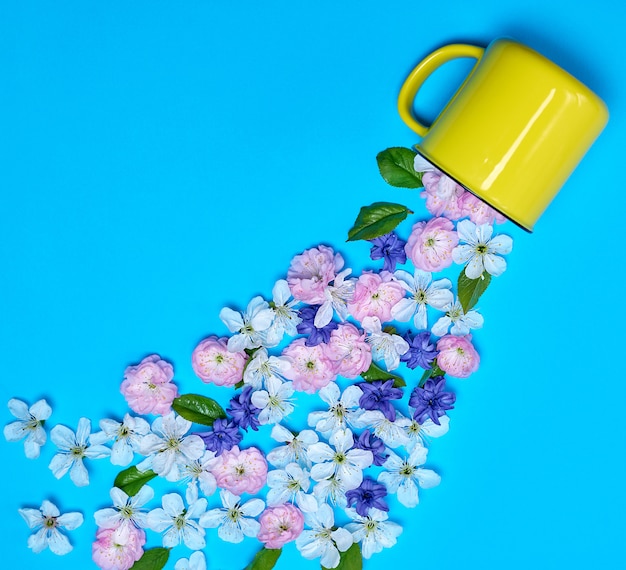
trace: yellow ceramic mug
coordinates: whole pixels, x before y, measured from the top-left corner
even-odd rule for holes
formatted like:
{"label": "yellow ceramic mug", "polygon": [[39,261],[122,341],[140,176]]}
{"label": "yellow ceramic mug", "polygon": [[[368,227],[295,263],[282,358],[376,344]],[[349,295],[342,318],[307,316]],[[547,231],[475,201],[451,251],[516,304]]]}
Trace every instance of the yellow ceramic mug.
{"label": "yellow ceramic mug", "polygon": [[[401,117],[422,139],[416,150],[438,168],[513,221],[529,231],[559,190],[606,124],[608,117],[606,106],[592,91],[554,63],[522,44],[506,39],[497,39],[486,48],[462,44],[447,45],[427,56],[409,75],[399,94],[398,106]],[[448,60],[466,57],[475,58],[477,62],[464,82],[429,128],[419,122],[413,114],[413,103],[418,90],[433,71]]]}

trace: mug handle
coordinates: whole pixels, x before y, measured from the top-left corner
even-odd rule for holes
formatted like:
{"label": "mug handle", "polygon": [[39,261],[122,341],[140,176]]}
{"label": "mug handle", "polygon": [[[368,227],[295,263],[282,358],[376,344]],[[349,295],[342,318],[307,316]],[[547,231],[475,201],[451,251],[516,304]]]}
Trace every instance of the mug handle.
{"label": "mug handle", "polygon": [[443,64],[453,59],[470,57],[479,60],[484,52],[484,48],[466,44],[450,44],[433,52],[420,62],[408,76],[400,91],[398,98],[398,111],[403,121],[420,136],[424,137],[428,132],[430,127],[424,125],[415,118],[413,111],[413,103],[418,91],[430,74]]}

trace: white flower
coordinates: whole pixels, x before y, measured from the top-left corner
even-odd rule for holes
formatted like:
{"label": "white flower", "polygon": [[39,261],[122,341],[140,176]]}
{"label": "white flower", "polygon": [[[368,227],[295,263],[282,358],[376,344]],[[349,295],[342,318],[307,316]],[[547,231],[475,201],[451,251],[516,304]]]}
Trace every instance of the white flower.
{"label": "white flower", "polygon": [[52,552],[58,555],[64,555],[70,552],[73,548],[68,539],[59,529],[74,530],[83,523],[83,515],[78,512],[72,512],[61,515],[57,507],[45,499],[39,509],[23,508],[18,510],[19,514],[23,517],[30,529],[37,531],[28,538],[28,546],[33,552],[38,553],[49,547]]}
{"label": "white flower", "polygon": [[147,514],[147,524],[149,528],[157,532],[163,532],[162,545],[166,548],[172,548],[182,542],[192,550],[200,550],[206,546],[205,536],[206,532],[196,521],[206,512],[207,502],[205,498],[198,498],[188,491],[187,496],[188,507],[185,507],[182,497],[176,493],[165,494],[162,498],[162,508],[155,508]]}
{"label": "white flower", "polygon": [[231,333],[237,333],[228,340],[227,347],[230,352],[239,352],[245,349],[251,349],[259,347],[263,345],[265,340],[264,333],[268,330],[272,323],[274,318],[274,313],[267,302],[261,297],[257,296],[252,299],[243,315],[229,308],[223,308],[220,312],[219,316]]}
{"label": "white flower", "polygon": [[307,494],[310,486],[310,477],[309,472],[304,470],[296,463],[290,463],[283,469],[273,470],[268,473],[267,480],[267,484],[270,488],[267,497],[267,502],[269,506],[276,506],[288,502],[295,502],[302,511],[305,512],[316,510],[318,506],[317,500],[312,496]]}
{"label": "white flower", "polygon": [[252,358],[247,364],[244,371],[243,378],[244,383],[251,386],[255,390],[261,389],[268,379],[273,377],[283,381],[285,371],[291,367],[291,361],[286,357],[268,356],[267,348],[261,347],[254,354]]}
{"label": "white flower", "polygon": [[111,452],[111,461],[112,465],[127,466],[133,459],[134,453],[139,451],[139,447],[142,437],[148,434],[150,430],[148,422],[141,418],[137,417],[136,418],[126,414],[121,423],[111,419],[104,419],[99,422],[101,432],[92,434],[91,439],[92,443],[103,443],[106,441],[113,441]]}
{"label": "white flower", "polygon": [[298,462],[302,467],[310,470],[312,464],[308,456],[308,450],[309,446],[319,441],[318,435],[312,430],[303,430],[296,435],[281,425],[277,424],[272,427],[271,436],[276,441],[286,444],[275,448],[267,454],[267,461],[272,465],[276,467],[283,467],[292,462]]}
{"label": "white flower", "polygon": [[283,279],[276,281],[272,291],[273,299],[271,308],[274,314],[274,319],[271,325],[265,333],[265,345],[270,347],[278,345],[285,334],[293,337],[297,335],[297,325],[303,320],[298,316],[298,311],[292,308],[300,302],[294,299],[290,301],[291,293],[287,281]]}
{"label": "white flower", "polygon": [[337,274],[333,281],[333,285],[329,285],[324,289],[325,300],[316,313],[313,325],[318,328],[322,328],[331,322],[333,315],[334,310],[342,322],[348,317],[347,303],[352,300],[354,293],[357,279],[353,279],[343,280],[353,271],[348,268]]}
{"label": "white flower", "polygon": [[410,453],[417,446],[423,446],[428,443],[430,438],[437,438],[445,435],[448,431],[450,418],[446,415],[439,418],[440,424],[435,424],[430,418],[426,419],[421,425],[414,418],[404,429],[410,441],[406,444],[406,448]]}
{"label": "white flower", "polygon": [[452,284],[449,279],[442,279],[432,282],[432,273],[416,269],[414,276],[403,270],[395,271],[394,276],[400,285],[411,295],[407,298],[402,299],[390,309],[392,317],[396,320],[406,322],[414,316],[414,325],[419,330],[427,330],[427,305],[440,310],[446,305],[453,302]]}
{"label": "white flower", "polygon": [[400,360],[400,356],[406,353],[410,349],[409,345],[401,336],[387,333],[382,331],[381,323],[378,317],[365,317],[362,322],[363,329],[370,334],[366,340],[372,345],[372,356],[374,360],[378,360],[383,359],[388,371],[393,370],[399,366]]}
{"label": "white flower", "polygon": [[460,241],[467,242],[454,248],[451,255],[456,264],[467,264],[465,268],[465,275],[470,279],[478,279],[485,271],[494,276],[500,276],[506,269],[506,261],[500,256],[511,252],[513,243],[511,238],[506,235],[497,235],[492,238],[493,228],[490,224],[483,224],[478,226],[469,220],[462,220],[457,225],[457,231]]}
{"label": "white flower", "polygon": [[144,528],[147,526],[147,513],[142,507],[152,499],[154,495],[154,490],[145,484],[134,496],[130,496],[120,489],[116,487],[111,488],[110,495],[114,507],[97,510],[94,514],[95,521],[97,526],[103,528],[114,529],[123,524],[132,524],[137,527]]}
{"label": "white flower", "polygon": [[217,487],[216,479],[211,470],[219,462],[214,451],[206,450],[203,456],[191,462],[183,467],[182,472],[182,480],[187,480],[189,488],[194,488],[196,493],[198,485],[205,496],[211,496],[215,491]]}
{"label": "white flower", "polygon": [[406,433],[406,427],[410,424],[410,420],[397,412],[395,421],[390,421],[380,410],[367,410],[358,418],[357,427],[369,429],[374,435],[382,440],[387,447],[396,448],[400,446],[405,446],[409,443],[409,439]]}
{"label": "white flower", "polygon": [[352,534],[347,530],[340,527],[333,530],[334,524],[334,515],[333,510],[328,504],[322,504],[316,512],[304,513],[306,524],[312,529],[303,531],[296,539],[296,546],[304,558],[309,559],[320,558],[321,565],[326,568],[336,568],[340,561],[340,552],[346,551],[353,543]]}
{"label": "white flower", "polygon": [[84,417],[79,419],[76,433],[61,424],[52,428],[50,435],[51,439],[60,450],[52,459],[49,466],[54,476],[59,479],[69,471],[70,478],[76,486],[85,486],[89,484],[89,476],[86,468],[83,463],[83,458],[96,459],[110,456],[111,450],[103,445],[91,445],[90,439],[91,423],[89,419]]}
{"label": "white flower", "polygon": [[43,426],[45,422],[50,416],[52,411],[45,399],[39,400],[28,409],[26,402],[14,398],[8,401],[8,408],[12,415],[19,420],[4,426],[4,436],[7,441],[14,442],[26,438],[24,442],[24,449],[26,457],[30,459],[38,458],[40,454],[40,448],[46,443],[47,437]]}
{"label": "white flower", "polygon": [[425,489],[437,486],[440,482],[440,476],[430,469],[425,469],[418,466],[425,463],[427,455],[427,449],[417,445],[406,459],[402,459],[389,449],[389,456],[383,466],[385,470],[379,474],[378,481],[384,483],[390,493],[397,493],[397,497],[400,503],[409,508],[415,507],[419,502],[418,485]]}
{"label": "white flower", "polygon": [[437,336],[443,336],[448,333],[448,329],[452,323],[450,334],[457,336],[463,336],[468,335],[471,329],[477,329],[482,327],[484,323],[483,317],[476,310],[471,310],[465,313],[459,299],[455,302],[447,305],[442,309],[446,312],[435,324],[432,328],[432,333]]}
{"label": "white flower", "polygon": [[260,529],[260,523],[252,517],[258,516],[266,506],[262,499],[254,498],[242,504],[239,496],[233,494],[223,488],[220,492],[223,507],[210,510],[203,514],[199,521],[201,525],[208,528],[218,527],[218,537],[227,542],[238,543],[242,541],[244,536],[256,537]]}
{"label": "white flower", "polygon": [[346,524],[345,528],[352,533],[354,542],[360,542],[362,554],[365,559],[369,559],[374,554],[382,551],[383,548],[388,548],[393,546],[397,543],[397,538],[402,532],[402,527],[394,522],[388,521],[388,517],[387,513],[375,508],[370,509],[367,517],[363,517],[357,513],[355,509],[346,509],[346,513],[352,518],[354,522]]}
{"label": "white flower", "polygon": [[313,427],[326,438],[330,437],[330,434],[338,430],[353,426],[355,421],[362,412],[359,406],[359,400],[363,393],[361,389],[355,385],[347,386],[340,398],[340,391],[339,387],[335,382],[331,382],[319,391],[319,395],[322,400],[329,405],[329,410],[325,412],[311,412],[308,416],[308,422],[309,426]]}
{"label": "white flower", "polygon": [[327,503],[338,506],[344,510],[347,506],[346,489],[345,489],[341,480],[336,475],[329,478],[318,482],[313,489],[313,493],[319,504]]}
{"label": "white flower", "polygon": [[174,570],[206,570],[207,568],[206,559],[204,553],[201,551],[197,551],[192,553],[189,559],[183,558],[179,559],[174,566]]}
{"label": "white flower", "polygon": [[336,476],[344,490],[354,489],[360,485],[363,479],[363,470],[371,465],[373,461],[373,455],[371,451],[354,448],[354,439],[351,429],[336,430],[330,438],[329,442],[335,449],[322,441],[309,446],[309,457],[315,463],[311,470],[311,476],[316,482]]}
{"label": "white flower", "polygon": [[266,390],[259,390],[253,393],[251,397],[252,404],[261,410],[258,416],[258,420],[261,425],[278,423],[293,411],[294,407],[290,398],[294,392],[291,381],[282,382],[275,376],[271,376],[266,381]]}
{"label": "white flower", "polygon": [[147,457],[137,465],[137,469],[141,471],[152,470],[169,481],[178,481],[183,477],[182,472],[186,465],[204,455],[206,448],[201,437],[196,435],[186,435],[193,423],[180,416],[177,416],[173,411],[164,416],[157,417],[152,424],[152,433],[143,437],[140,444],[140,453]]}

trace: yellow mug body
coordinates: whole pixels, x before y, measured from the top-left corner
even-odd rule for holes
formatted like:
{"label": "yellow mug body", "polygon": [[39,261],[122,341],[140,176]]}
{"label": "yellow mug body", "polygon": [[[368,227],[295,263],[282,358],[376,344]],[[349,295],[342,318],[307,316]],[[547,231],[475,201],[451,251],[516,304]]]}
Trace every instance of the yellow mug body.
{"label": "yellow mug body", "polygon": [[[524,45],[508,39],[498,39],[485,48],[462,44],[448,45],[432,53],[413,70],[400,91],[398,109],[403,120],[423,138],[416,147],[417,151],[438,168],[513,221],[529,231],[546,208],[607,123],[608,111],[603,101],[578,80],[549,60]],[[459,57],[474,57],[477,62],[459,89],[430,126],[423,125],[413,114],[413,103],[418,90],[431,73],[443,63]]]}

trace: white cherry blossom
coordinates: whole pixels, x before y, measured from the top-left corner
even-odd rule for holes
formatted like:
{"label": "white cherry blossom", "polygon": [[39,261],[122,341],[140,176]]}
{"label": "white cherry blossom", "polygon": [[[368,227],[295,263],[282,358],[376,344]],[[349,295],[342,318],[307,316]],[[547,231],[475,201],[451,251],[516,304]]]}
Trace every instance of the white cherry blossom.
{"label": "white cherry blossom", "polygon": [[166,415],[155,419],[152,425],[152,432],[142,439],[140,445],[140,453],[147,457],[137,465],[137,469],[141,471],[152,470],[169,481],[177,481],[182,478],[185,466],[204,455],[206,448],[204,442],[200,436],[194,435],[186,435],[192,426],[192,422],[172,412]]}
{"label": "white cherry blossom", "polygon": [[392,318],[402,322],[408,322],[413,316],[413,321],[417,330],[427,330],[427,307],[430,306],[440,310],[445,306],[453,301],[452,284],[449,279],[440,279],[433,282],[431,273],[416,268],[414,276],[404,270],[398,270],[394,272],[394,276],[400,285],[409,293],[409,297],[404,298],[392,307],[391,312]]}
{"label": "white cherry blossom", "polygon": [[375,360],[384,360],[386,366],[388,371],[394,370],[399,366],[400,360],[400,356],[404,354],[409,350],[410,346],[401,336],[384,332],[378,317],[364,317],[362,324],[363,328],[369,335],[366,340],[372,345],[372,358]]}
{"label": "white cherry blossom", "polygon": [[316,432],[312,430],[303,430],[296,435],[280,424],[275,424],[272,429],[271,434],[272,439],[285,444],[277,447],[270,451],[267,455],[267,461],[272,465],[276,467],[283,467],[292,462],[296,462],[306,469],[310,470],[312,463],[308,456],[308,450],[309,446],[320,441]]}
{"label": "white cherry blossom", "polygon": [[98,510],[94,514],[96,525],[101,528],[105,528],[114,529],[123,524],[132,524],[139,528],[147,528],[147,513],[143,507],[154,497],[154,490],[149,485],[144,485],[135,495],[131,496],[127,495],[124,491],[116,487],[111,488],[110,492],[110,496],[114,506]]}
{"label": "white cherry blossom", "polygon": [[506,269],[506,262],[502,256],[511,252],[513,243],[509,236],[500,234],[492,237],[493,227],[488,224],[477,225],[469,220],[462,220],[457,225],[457,231],[460,242],[466,242],[459,245],[452,250],[452,258],[456,264],[467,264],[465,268],[465,275],[470,279],[478,279],[485,271],[494,276],[500,276]]}
{"label": "white cherry blossom", "polygon": [[284,469],[281,469],[269,471],[267,478],[267,484],[270,489],[267,495],[267,502],[269,506],[275,506],[289,502],[295,502],[302,511],[307,512],[317,509],[318,505],[317,500],[311,495],[307,494],[310,486],[310,475],[308,471],[303,470],[301,466],[294,462],[286,465]]}
{"label": "white cherry blossom", "polygon": [[352,298],[354,294],[357,278],[345,279],[353,270],[347,268],[336,275],[333,281],[333,285],[329,285],[324,289],[325,300],[316,313],[314,320],[314,326],[318,328],[322,328],[330,323],[334,312],[336,312],[341,321],[345,321],[348,316],[347,304]]}
{"label": "white cherry blossom", "polygon": [[440,483],[441,477],[432,470],[419,467],[425,463],[427,455],[427,449],[417,445],[407,458],[402,459],[392,451],[388,450],[389,456],[383,466],[385,470],[379,474],[378,481],[385,484],[389,493],[396,493],[400,503],[409,508],[415,507],[419,502],[418,485],[425,489],[436,486]]}
{"label": "white cherry blossom", "polygon": [[212,509],[203,514],[199,522],[203,527],[212,528],[218,527],[218,537],[227,542],[236,543],[241,542],[245,536],[256,537],[260,529],[260,523],[254,517],[258,516],[265,508],[265,503],[260,499],[254,498],[242,503],[239,496],[235,495],[223,488],[220,492],[223,508]]}
{"label": "white cherry blossom", "polygon": [[253,349],[264,345],[265,338],[264,334],[270,327],[274,319],[274,313],[267,302],[261,296],[256,296],[249,303],[245,312],[242,314],[227,307],[221,310],[219,316],[231,333],[237,333],[228,339],[227,347],[230,352],[239,352],[245,349]]}
{"label": "white cherry blossom", "polygon": [[45,422],[50,416],[52,411],[45,399],[39,400],[29,408],[26,403],[16,398],[11,398],[8,403],[9,412],[15,417],[19,419],[5,426],[3,431],[5,439],[10,442],[15,442],[24,439],[24,449],[26,457],[30,459],[35,459],[39,457],[40,453],[40,448],[47,442],[47,436],[43,426]]}
{"label": "white cherry blossom", "polygon": [[318,395],[329,407],[327,412],[315,411],[308,414],[308,422],[309,426],[314,427],[317,432],[327,438],[337,430],[352,427],[362,411],[359,407],[359,400],[363,393],[361,389],[355,385],[350,385],[340,395],[340,389],[336,382],[331,382],[319,391]]}
{"label": "white cherry blossom", "polygon": [[304,530],[296,539],[296,546],[304,558],[309,559],[320,558],[321,565],[326,568],[336,568],[340,561],[340,552],[346,551],[353,543],[353,536],[349,531],[341,527],[334,529],[334,511],[328,504],[322,504],[316,512],[304,513],[306,523],[312,530]]}
{"label": "white cherry blossom", "polygon": [[466,314],[459,300],[458,300],[443,307],[445,314],[437,320],[432,329],[433,334],[440,337],[446,335],[451,324],[450,334],[457,336],[464,336],[470,333],[470,329],[481,329],[484,323],[484,318],[476,310],[469,310]]}
{"label": "white cherry blossom", "polygon": [[269,356],[266,348],[260,347],[254,354],[251,359],[247,364],[244,371],[243,378],[244,383],[251,386],[255,390],[262,389],[269,378],[276,378],[282,382],[285,378],[284,373],[290,368],[291,364],[290,360],[286,357],[280,356]]}
{"label": "white cherry blossom", "polygon": [[182,497],[176,493],[165,494],[162,498],[162,508],[155,508],[147,514],[147,524],[150,529],[163,534],[162,543],[164,548],[172,548],[182,543],[192,550],[200,550],[206,546],[205,536],[206,532],[198,523],[198,519],[205,513],[208,501],[204,498],[199,498],[192,492],[187,491],[187,497],[188,507],[184,503]]}
{"label": "white cherry blossom", "polygon": [[44,500],[39,509],[25,508],[17,510],[30,528],[37,531],[28,538],[28,547],[36,553],[41,552],[49,547],[54,554],[64,555],[70,552],[73,548],[66,535],[62,533],[59,529],[73,530],[79,527],[83,522],[83,515],[78,512],[73,512],[61,514],[58,508],[50,501]]}
{"label": "white cherry blossom", "polygon": [[50,433],[51,439],[60,450],[52,459],[49,466],[54,476],[59,479],[69,472],[70,478],[75,485],[81,487],[89,484],[89,477],[88,472],[83,462],[84,458],[97,459],[109,456],[111,452],[109,448],[99,444],[92,444],[90,440],[91,423],[88,418],[83,417],[79,419],[76,433],[65,426],[59,425],[53,427]]}
{"label": "white cherry blossom", "polygon": [[383,548],[389,548],[393,546],[397,543],[397,538],[402,532],[402,527],[396,523],[388,521],[388,516],[385,512],[375,508],[369,510],[368,516],[364,517],[358,514],[354,508],[350,508],[345,511],[352,518],[353,522],[346,525],[345,528],[352,533],[354,541],[361,543],[361,551],[364,558],[368,559],[374,554],[382,551]]}
{"label": "white cherry blossom", "polygon": [[266,389],[253,392],[251,398],[252,404],[261,410],[258,416],[258,420],[261,425],[270,424],[275,424],[279,422],[293,411],[294,407],[290,400],[294,392],[293,386],[291,381],[283,382],[275,376],[271,376],[266,381]]}
{"label": "white cherry blossom", "polygon": [[102,431],[91,435],[91,441],[94,443],[104,443],[108,441],[113,441],[111,452],[111,463],[114,465],[125,466],[130,464],[134,457],[134,453],[139,451],[140,442],[143,437],[149,433],[150,427],[147,421],[142,418],[134,417],[127,413],[124,417],[122,423],[111,419],[104,419],[99,422],[99,426]]}

